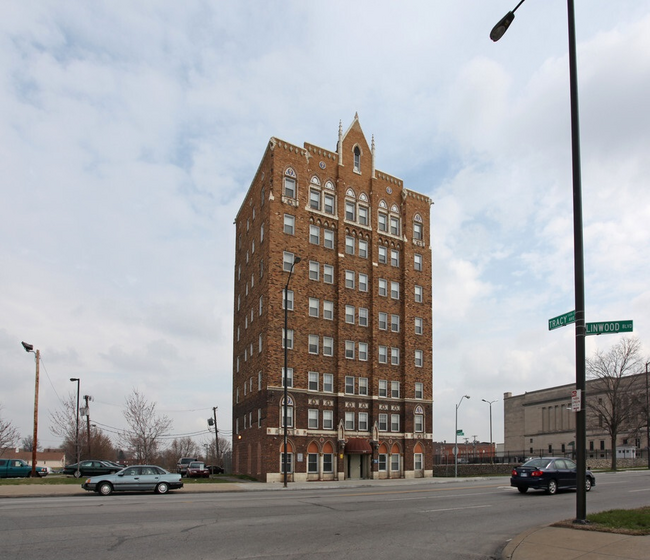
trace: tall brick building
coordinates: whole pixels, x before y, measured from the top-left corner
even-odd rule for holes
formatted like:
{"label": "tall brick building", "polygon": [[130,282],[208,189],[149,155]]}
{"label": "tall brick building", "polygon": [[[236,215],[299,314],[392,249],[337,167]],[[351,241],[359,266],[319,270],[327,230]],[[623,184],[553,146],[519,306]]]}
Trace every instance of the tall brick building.
{"label": "tall brick building", "polygon": [[401,180],[376,169],[374,140],[369,146],[356,115],[345,135],[340,125],[335,152],[306,143],[300,147],[272,137],[236,218],[236,246],[233,357],[233,471],[265,481],[283,481],[285,288],[289,280],[287,295],[288,477],[290,481],[431,476],[433,468],[432,427],[432,280],[429,226],[430,198],[405,188]]}

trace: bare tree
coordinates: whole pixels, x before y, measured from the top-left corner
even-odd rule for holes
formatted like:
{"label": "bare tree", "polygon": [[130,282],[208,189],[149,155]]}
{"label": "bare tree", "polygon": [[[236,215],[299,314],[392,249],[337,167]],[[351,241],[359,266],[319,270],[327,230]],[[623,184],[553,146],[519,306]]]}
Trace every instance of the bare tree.
{"label": "bare tree", "polygon": [[126,398],[126,408],[122,412],[131,430],[120,433],[120,439],[133,455],[137,462],[144,463],[152,462],[158,455],[161,437],[167,434],[172,426],[172,421],[166,416],[156,416],[155,410],[156,404],[147,400],[138,390],[134,389],[132,395]]}
{"label": "bare tree", "polygon": [[588,405],[594,419],[610,436],[612,453],[611,469],[616,471],[617,465],[616,457],[617,441],[619,433],[637,433],[643,420],[640,386],[637,386],[639,377],[629,377],[641,371],[642,361],[640,354],[641,343],[636,338],[624,338],[607,352],[596,352],[594,358],[587,360],[587,372],[590,378],[594,380],[590,385],[591,394],[588,400]]}
{"label": "bare tree", "polygon": [[[33,451],[33,435],[29,435],[21,439],[21,447],[23,451],[27,451],[29,452]],[[37,444],[37,451],[42,451],[42,446],[39,441]]]}
{"label": "bare tree", "polygon": [[[0,457],[6,448],[16,447],[15,446],[19,438],[18,432],[15,428],[10,421],[6,421],[0,415]],[[0,404],[0,412],[2,408]]]}

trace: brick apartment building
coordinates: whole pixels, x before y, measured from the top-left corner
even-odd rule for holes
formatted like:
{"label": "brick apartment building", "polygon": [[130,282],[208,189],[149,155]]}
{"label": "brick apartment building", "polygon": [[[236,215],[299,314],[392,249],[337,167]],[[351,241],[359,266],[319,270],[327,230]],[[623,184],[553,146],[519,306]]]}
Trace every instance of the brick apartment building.
{"label": "brick apartment building", "polygon": [[405,188],[402,180],[375,169],[375,139],[369,146],[356,116],[345,134],[340,124],[335,152],[305,142],[302,147],[271,137],[236,219],[236,245],[233,355],[233,471],[269,482],[283,480],[284,424],[284,292],[287,285],[287,424],[288,480],[295,481],[359,478],[395,478],[433,476],[432,423],[432,277],[429,227],[430,198]]}

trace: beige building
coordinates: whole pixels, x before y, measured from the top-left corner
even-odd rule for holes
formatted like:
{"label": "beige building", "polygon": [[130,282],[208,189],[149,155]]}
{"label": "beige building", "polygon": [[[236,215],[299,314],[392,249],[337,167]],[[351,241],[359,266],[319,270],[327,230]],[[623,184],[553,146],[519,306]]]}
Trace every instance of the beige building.
{"label": "beige building", "polygon": [[[510,392],[504,393],[504,424],[505,454],[514,457],[523,457],[541,455],[573,454],[575,450],[575,414],[571,409],[572,392],[575,388],[575,383],[514,395]],[[624,423],[619,431],[616,443],[619,457],[630,457],[633,453],[636,457],[645,456],[648,444],[646,434],[647,417],[646,400],[646,373],[622,377],[627,406],[634,406],[636,413],[630,421]],[[586,456],[592,459],[604,459],[611,456],[612,448],[611,438],[606,428],[607,421],[594,409],[608,404],[608,398],[600,380],[588,380],[586,384],[587,417]]]}

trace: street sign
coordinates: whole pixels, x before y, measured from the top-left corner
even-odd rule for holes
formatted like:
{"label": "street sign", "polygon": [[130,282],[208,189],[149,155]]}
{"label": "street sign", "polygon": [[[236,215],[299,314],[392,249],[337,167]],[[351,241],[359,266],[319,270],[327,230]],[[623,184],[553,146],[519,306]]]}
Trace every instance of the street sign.
{"label": "street sign", "polygon": [[459,436],[464,436],[464,433],[462,429],[460,429],[456,431],[456,435]]}
{"label": "street sign", "polygon": [[574,412],[579,412],[581,409],[581,390],[573,390],[571,393],[571,410]]}
{"label": "street sign", "polygon": [[608,334],[629,332],[633,332],[633,323],[632,319],[627,321],[616,321],[604,322],[586,323],[586,328],[585,335],[593,335]]}
{"label": "street sign", "polygon": [[549,331],[575,322],[575,311],[571,311],[564,314],[548,320],[548,325]]}

